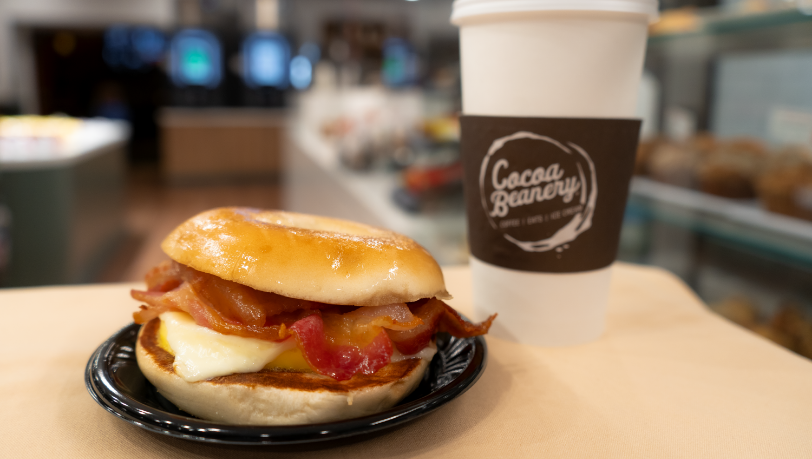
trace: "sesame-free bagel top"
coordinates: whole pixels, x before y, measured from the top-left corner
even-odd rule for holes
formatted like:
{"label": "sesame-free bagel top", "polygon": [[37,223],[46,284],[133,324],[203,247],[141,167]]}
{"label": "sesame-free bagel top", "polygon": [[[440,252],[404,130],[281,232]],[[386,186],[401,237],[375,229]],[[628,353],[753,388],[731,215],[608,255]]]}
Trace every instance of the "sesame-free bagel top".
{"label": "sesame-free bagel top", "polygon": [[161,245],[164,252],[175,261],[201,271],[260,290],[295,298],[326,303],[362,306],[375,306],[434,297],[441,299],[450,298],[445,288],[442,273],[437,263],[425,249],[411,239],[393,232],[349,221],[290,212],[261,210],[250,208],[218,208],[201,213],[183,223],[170,233]]}

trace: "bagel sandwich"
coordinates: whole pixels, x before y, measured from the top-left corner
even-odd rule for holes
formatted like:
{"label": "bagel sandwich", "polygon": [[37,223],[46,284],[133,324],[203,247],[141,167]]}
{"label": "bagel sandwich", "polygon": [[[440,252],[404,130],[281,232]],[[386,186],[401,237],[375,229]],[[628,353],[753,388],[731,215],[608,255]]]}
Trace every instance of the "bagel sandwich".
{"label": "bagel sandwich", "polygon": [[181,224],[160,245],[169,258],[146,274],[146,290],[132,290],[132,297],[143,303],[133,318],[142,325],[136,343],[136,357],[141,371],[162,395],[186,412],[206,420],[239,425],[295,425],[342,420],[371,414],[392,407],[418,386],[436,350],[434,336],[443,331],[462,338],[486,334],[495,315],[476,325],[468,322],[442,300],[449,298],[440,268],[428,252],[412,240],[397,233],[349,221],[288,212],[241,208],[220,208],[201,213]]}

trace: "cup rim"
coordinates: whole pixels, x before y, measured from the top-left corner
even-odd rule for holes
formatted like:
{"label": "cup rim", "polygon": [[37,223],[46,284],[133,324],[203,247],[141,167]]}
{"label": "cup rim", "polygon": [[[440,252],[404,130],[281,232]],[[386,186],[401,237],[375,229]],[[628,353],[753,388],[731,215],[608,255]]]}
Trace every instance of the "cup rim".
{"label": "cup rim", "polygon": [[649,21],[654,23],[658,18],[658,0],[455,0],[452,7],[451,24],[461,25],[462,20],[473,17],[493,14],[542,11],[570,11],[613,12],[639,14],[648,16]]}

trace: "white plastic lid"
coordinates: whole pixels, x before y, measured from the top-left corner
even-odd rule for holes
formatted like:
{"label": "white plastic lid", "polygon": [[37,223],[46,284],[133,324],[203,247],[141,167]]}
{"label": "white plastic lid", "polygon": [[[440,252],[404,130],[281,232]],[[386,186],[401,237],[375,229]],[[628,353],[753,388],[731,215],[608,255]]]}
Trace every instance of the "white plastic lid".
{"label": "white plastic lid", "polygon": [[454,0],[451,22],[457,25],[464,18],[482,15],[536,11],[594,11],[632,13],[647,15],[652,22],[658,18],[658,0],[653,0]]}

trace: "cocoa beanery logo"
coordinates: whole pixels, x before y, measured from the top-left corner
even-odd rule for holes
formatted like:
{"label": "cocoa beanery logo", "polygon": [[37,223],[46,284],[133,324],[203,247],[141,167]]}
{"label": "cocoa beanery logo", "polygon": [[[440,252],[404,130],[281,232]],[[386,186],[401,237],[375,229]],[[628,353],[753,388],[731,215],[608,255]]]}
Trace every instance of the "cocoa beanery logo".
{"label": "cocoa beanery logo", "polygon": [[492,227],[501,233],[506,239],[526,252],[543,252],[555,249],[560,252],[567,248],[569,243],[591,227],[598,192],[595,166],[588,153],[579,146],[571,142],[562,143],[552,138],[525,131],[520,131],[493,141],[480,166],[479,185],[482,205]]}

